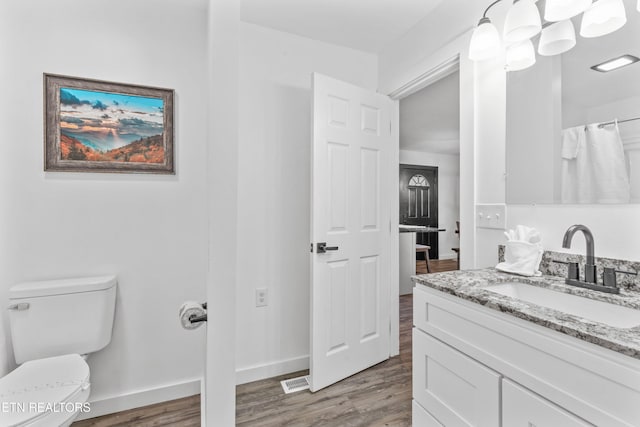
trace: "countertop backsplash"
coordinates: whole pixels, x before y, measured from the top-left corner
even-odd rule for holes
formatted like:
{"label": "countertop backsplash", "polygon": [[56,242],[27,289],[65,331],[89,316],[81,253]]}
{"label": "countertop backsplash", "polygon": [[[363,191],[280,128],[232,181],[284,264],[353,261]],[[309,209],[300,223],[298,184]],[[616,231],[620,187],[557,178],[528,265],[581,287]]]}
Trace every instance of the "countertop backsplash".
{"label": "countertop backsplash", "polygon": [[[540,270],[543,275],[547,275],[563,277],[567,277],[567,265],[562,263],[553,262],[553,261],[570,262],[579,262],[581,276],[584,280],[584,272],[585,256],[545,250],[542,259],[540,266]],[[595,257],[598,273],[598,281],[602,284],[602,274],[605,267],[615,268],[617,270],[633,273],[637,272],[640,273],[640,262],[599,257]],[[640,276],[623,274],[618,273],[616,276],[618,286],[632,292],[640,292]],[[504,245],[498,245],[498,261],[503,263],[505,247]]]}

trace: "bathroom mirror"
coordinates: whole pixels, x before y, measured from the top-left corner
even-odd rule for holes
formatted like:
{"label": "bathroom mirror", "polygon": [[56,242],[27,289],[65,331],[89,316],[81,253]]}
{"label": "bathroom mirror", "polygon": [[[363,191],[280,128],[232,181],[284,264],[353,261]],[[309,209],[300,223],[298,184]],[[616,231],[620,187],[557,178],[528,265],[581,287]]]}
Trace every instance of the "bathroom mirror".
{"label": "bathroom mirror", "polygon": [[[605,204],[640,203],[640,61],[605,73],[590,68],[627,54],[640,58],[640,12],[636,9],[637,0],[624,0],[627,22],[622,28],[610,34],[596,38],[582,38],[580,34],[581,15],[573,19],[577,42],[574,48],[563,54],[554,56],[536,56],[536,64],[526,70],[507,72],[506,153],[506,201],[510,204]],[[536,49],[540,35],[533,40]]]}

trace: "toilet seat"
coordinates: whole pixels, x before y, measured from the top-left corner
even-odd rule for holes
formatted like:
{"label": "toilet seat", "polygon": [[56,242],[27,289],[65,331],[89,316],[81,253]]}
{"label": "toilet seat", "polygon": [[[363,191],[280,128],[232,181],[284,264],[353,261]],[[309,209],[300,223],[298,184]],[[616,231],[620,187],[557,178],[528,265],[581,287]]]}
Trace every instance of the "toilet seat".
{"label": "toilet seat", "polygon": [[88,398],[90,386],[89,380],[90,376],[89,366],[78,353],[41,359],[26,362],[4,377],[0,379],[0,401],[6,406],[2,408],[0,425],[7,426],[65,425],[65,420],[73,420],[80,407]]}

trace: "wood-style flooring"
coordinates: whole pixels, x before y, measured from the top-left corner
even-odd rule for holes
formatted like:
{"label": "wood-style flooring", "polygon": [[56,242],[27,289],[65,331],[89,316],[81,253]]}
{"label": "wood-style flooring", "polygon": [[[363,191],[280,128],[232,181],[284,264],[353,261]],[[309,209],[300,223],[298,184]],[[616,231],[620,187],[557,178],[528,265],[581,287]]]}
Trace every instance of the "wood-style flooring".
{"label": "wood-style flooring", "polygon": [[[458,268],[456,259],[444,259],[442,260],[430,260],[431,273],[443,272],[457,270]],[[416,262],[416,274],[427,274],[426,265],[424,260],[420,260]]]}
{"label": "wood-style flooring", "polygon": [[146,427],[174,426],[175,427],[198,427],[201,425],[200,406],[200,395],[196,395],[189,397],[138,408],[103,416],[80,421],[72,423],[72,427],[112,427],[116,426],[121,427],[127,426]]}
{"label": "wood-style flooring", "polygon": [[[362,426],[411,426],[412,345],[411,341],[412,321],[412,295],[400,296],[400,355],[388,360],[315,393],[304,391],[285,395],[279,381],[308,373],[304,371],[238,386],[236,390],[236,425],[241,426],[277,427],[284,426],[298,427],[319,426],[337,427]],[[164,426],[189,427],[200,425],[200,396],[186,398],[144,407],[73,423],[72,427],[102,427],[123,426],[160,427]],[[456,260],[432,260],[431,265],[432,272],[448,271],[457,269]],[[417,261],[417,274],[426,274],[425,261]]]}
{"label": "wood-style flooring", "polygon": [[412,295],[400,296],[400,356],[392,358],[313,394],[307,391],[284,395],[279,381],[307,373],[302,372],[242,385],[237,387],[237,396],[236,425],[241,426],[263,426],[267,427],[286,426],[405,426],[411,426],[411,385],[412,371],[411,351]]}

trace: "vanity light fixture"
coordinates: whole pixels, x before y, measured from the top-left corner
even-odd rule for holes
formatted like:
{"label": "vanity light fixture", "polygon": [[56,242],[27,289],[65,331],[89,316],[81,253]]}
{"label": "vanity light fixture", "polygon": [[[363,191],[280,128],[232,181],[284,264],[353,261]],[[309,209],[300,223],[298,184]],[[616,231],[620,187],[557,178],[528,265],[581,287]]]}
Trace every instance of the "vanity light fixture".
{"label": "vanity light fixture", "polygon": [[544,12],[544,17],[545,21],[555,22],[567,20],[587,10],[592,4],[594,0],[546,0]]}
{"label": "vanity light fixture", "polygon": [[501,47],[501,40],[497,29],[486,15],[490,8],[502,0],[496,0],[485,9],[484,13],[472,35],[469,50],[469,58],[474,61],[479,61],[494,58],[499,55]]}
{"label": "vanity light fixture", "polygon": [[530,38],[507,47],[505,56],[506,62],[506,69],[509,71],[519,71],[530,67],[535,64],[536,60],[535,52],[533,44]]}
{"label": "vanity light fixture", "polygon": [[504,29],[504,39],[507,44],[517,43],[531,38],[539,33],[542,28],[540,15],[534,0],[515,0],[512,6],[509,10],[506,17]]}
{"label": "vanity light fixture", "polygon": [[632,64],[640,61],[640,59],[632,55],[627,54],[616,58],[611,59],[599,64],[595,65],[590,68],[596,71],[603,72],[607,72],[615,70]]}
{"label": "vanity light fixture", "polygon": [[551,56],[560,54],[566,52],[576,45],[575,29],[572,20],[568,19],[563,21],[557,22],[543,28],[539,42],[538,49],[538,54],[545,56]]}
{"label": "vanity light fixture", "polygon": [[621,28],[627,21],[623,0],[597,0],[588,10],[583,13],[580,33],[581,37],[590,38],[602,36],[613,32]]}
{"label": "vanity light fixture", "polygon": [[[506,69],[510,70],[523,69],[522,63],[532,65],[535,61],[535,49],[532,60],[529,56],[529,43],[521,43],[529,40],[542,31],[538,47],[538,54],[546,56],[557,55],[566,52],[575,46],[576,42],[575,30],[571,18],[583,13],[580,31],[580,35],[587,38],[597,37],[611,33],[624,26],[627,20],[623,0],[545,0],[545,26],[541,25],[540,14],[535,0],[513,0],[513,4],[507,13],[504,30],[505,57],[509,56]],[[502,47],[498,31],[487,16],[487,11],[502,0],[495,0],[485,9],[484,13],[472,35],[469,48],[469,58],[474,61],[479,61],[494,58],[500,55]],[[638,0],[637,7],[640,12],[640,0]]]}

